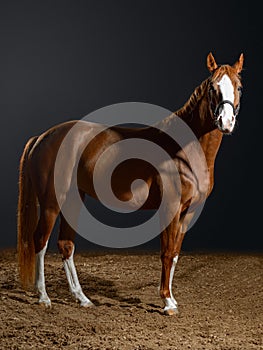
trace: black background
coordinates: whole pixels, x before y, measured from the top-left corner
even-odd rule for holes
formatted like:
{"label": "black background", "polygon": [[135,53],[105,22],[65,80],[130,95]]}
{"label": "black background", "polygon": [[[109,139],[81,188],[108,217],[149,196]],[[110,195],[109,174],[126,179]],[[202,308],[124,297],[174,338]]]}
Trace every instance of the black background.
{"label": "black background", "polygon": [[[242,51],[245,56],[243,76],[244,91],[237,129],[232,136],[225,136],[216,162],[215,187],[198,222],[188,233],[183,246],[185,250],[262,250],[262,232],[261,221],[263,217],[261,197],[262,138],[261,77],[262,44],[260,25],[256,14],[261,12],[251,3],[224,1],[190,1],[87,1],[65,2],[7,2],[0,10],[0,48],[1,182],[1,224],[0,247],[13,247],[16,243],[16,216],[18,169],[19,160],[25,143],[29,137],[39,134],[55,124],[73,119],[79,119],[94,110],[114,103],[132,101],[146,102],[162,106],[173,111],[182,106],[197,85],[209,75],[205,65],[207,54],[212,51],[218,63],[234,63]],[[97,247],[78,236],[78,249],[93,249]],[[158,248],[160,242],[157,238],[140,248],[146,249]],[[56,236],[51,240],[51,247],[54,247]]]}

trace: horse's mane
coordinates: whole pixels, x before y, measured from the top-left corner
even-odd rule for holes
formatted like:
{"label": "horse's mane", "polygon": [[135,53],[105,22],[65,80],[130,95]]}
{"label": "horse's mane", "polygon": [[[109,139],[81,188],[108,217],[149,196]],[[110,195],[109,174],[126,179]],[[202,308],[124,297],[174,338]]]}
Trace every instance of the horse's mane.
{"label": "horse's mane", "polygon": [[197,87],[195,89],[185,104],[181,108],[174,112],[163,120],[161,123],[165,125],[169,125],[172,120],[173,120],[175,116],[182,117],[187,115],[191,115],[191,113],[194,109],[203,96],[205,91],[207,88],[211,78],[210,77],[205,80]]}
{"label": "horse's mane", "polygon": [[174,114],[180,117],[183,115],[188,114],[190,114],[203,96],[203,95],[207,88],[210,80],[210,78],[208,78],[205,80],[197,87],[195,89],[186,103],[181,108],[174,112]]}

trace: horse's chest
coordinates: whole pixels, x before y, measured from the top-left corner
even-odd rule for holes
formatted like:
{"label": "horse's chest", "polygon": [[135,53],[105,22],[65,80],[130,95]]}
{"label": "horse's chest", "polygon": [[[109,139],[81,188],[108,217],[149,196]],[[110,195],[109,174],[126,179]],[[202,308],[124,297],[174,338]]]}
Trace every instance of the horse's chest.
{"label": "horse's chest", "polygon": [[179,161],[177,165],[180,177],[180,181],[181,203],[184,204],[190,201],[192,206],[193,204],[197,205],[204,201],[207,195],[209,187],[209,178],[208,173],[206,169],[197,174],[193,172],[193,170],[189,167],[187,163]]}

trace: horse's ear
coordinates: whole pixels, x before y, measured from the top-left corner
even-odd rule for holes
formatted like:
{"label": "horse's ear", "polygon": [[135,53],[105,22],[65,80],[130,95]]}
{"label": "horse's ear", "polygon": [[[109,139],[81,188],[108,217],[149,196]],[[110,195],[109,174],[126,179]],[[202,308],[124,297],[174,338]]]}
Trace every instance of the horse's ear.
{"label": "horse's ear", "polygon": [[207,66],[208,70],[212,73],[218,66],[216,62],[214,57],[211,52],[210,52],[207,57]]}
{"label": "horse's ear", "polygon": [[237,71],[235,72],[240,73],[242,71],[244,60],[244,56],[242,52],[241,54],[238,61],[233,65],[233,68]]}

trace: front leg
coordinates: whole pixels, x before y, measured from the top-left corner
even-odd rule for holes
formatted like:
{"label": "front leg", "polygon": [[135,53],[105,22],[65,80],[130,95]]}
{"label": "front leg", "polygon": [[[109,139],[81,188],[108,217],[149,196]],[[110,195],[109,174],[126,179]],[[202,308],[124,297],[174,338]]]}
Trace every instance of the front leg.
{"label": "front leg", "polygon": [[161,251],[162,271],[161,278],[160,295],[163,300],[165,305],[164,310],[164,315],[173,315],[178,313],[178,308],[176,300],[173,296],[172,289],[172,285],[175,268],[177,263],[181,248],[184,236],[186,232],[188,226],[193,217],[194,213],[190,213],[186,215],[176,215],[172,222],[163,231],[161,235]]}
{"label": "front leg", "polygon": [[175,267],[178,259],[178,255],[174,256],[173,255],[175,254],[169,255],[164,253],[161,257],[162,265],[162,273],[161,278],[160,295],[161,297],[164,302],[165,307],[164,308],[164,314],[169,315],[173,315],[177,313],[178,312],[178,308],[177,303],[172,293],[172,284]]}
{"label": "front leg", "polygon": [[[178,256],[175,249],[175,242],[177,234],[179,227],[179,214],[176,214],[175,218],[172,221],[166,228],[164,228],[161,234],[161,253],[162,271],[161,276],[160,295],[165,304],[164,311],[165,315],[172,315],[178,313],[177,304],[174,298],[172,292],[172,283],[176,262],[177,264]],[[162,216],[161,218],[161,225],[162,223]]]}

